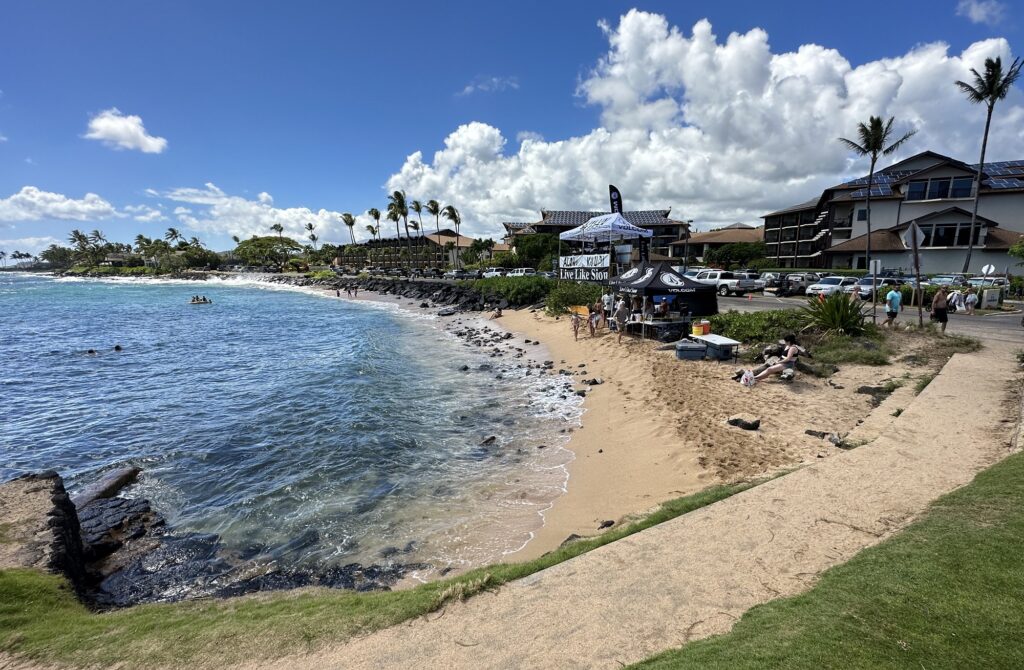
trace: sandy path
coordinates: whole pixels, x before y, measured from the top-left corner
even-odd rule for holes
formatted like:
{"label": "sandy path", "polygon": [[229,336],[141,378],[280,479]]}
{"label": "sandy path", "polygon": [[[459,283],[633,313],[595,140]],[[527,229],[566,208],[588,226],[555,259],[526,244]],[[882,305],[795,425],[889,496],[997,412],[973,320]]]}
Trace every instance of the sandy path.
{"label": "sandy path", "polygon": [[[873,443],[822,461],[706,508],[606,546],[427,618],[422,618],[319,653],[246,666],[264,668],[615,668],[693,639],[726,632],[743,612],[757,604],[810,589],[820,572],[849,558],[899,529],[937,497],[969,482],[976,472],[1009,453],[1010,436],[1020,415],[1015,363],[1008,351],[991,351],[955,356],[930,386]],[[964,398],[992,411],[962,412]]]}

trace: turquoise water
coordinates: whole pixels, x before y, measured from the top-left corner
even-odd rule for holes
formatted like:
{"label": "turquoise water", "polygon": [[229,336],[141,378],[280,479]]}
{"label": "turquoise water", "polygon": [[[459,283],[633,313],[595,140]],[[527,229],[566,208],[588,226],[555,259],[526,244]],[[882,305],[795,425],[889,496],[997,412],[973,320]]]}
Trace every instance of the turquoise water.
{"label": "turquoise water", "polygon": [[[578,416],[578,398],[561,398],[549,381],[526,375],[511,359],[493,359],[452,336],[443,320],[388,305],[355,302],[244,281],[179,282],[72,280],[0,273],[0,479],[42,469],[57,469],[73,490],[96,479],[105,470],[130,463],[142,467],[145,476],[131,494],[148,498],[176,530],[218,533],[228,547],[242,552],[279,546],[313,528],[320,540],[291,559],[307,567],[380,560],[390,546],[411,549],[401,560],[427,562],[437,569],[478,564],[521,546],[542,522],[542,512],[564,490],[569,453],[559,430]],[[213,298],[213,305],[187,305],[195,292]],[[479,446],[490,435],[499,436],[495,445]],[[480,364],[495,364],[494,371],[479,371]]]}

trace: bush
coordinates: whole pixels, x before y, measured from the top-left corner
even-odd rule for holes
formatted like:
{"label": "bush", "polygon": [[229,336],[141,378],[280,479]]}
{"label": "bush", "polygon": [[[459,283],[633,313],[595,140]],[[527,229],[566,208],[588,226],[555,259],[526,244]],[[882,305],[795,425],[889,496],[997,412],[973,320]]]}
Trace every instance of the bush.
{"label": "bush", "polygon": [[864,314],[860,301],[853,303],[845,293],[833,293],[823,300],[813,298],[799,311],[805,321],[805,328],[813,328],[822,332],[827,335],[845,335],[856,336],[861,335],[865,331]]}
{"label": "bush", "polygon": [[555,283],[554,281],[543,277],[493,277],[465,282],[472,290],[484,296],[500,296],[513,305],[524,305],[536,303],[544,299],[551,290]]}
{"label": "bush", "polygon": [[333,279],[338,276],[332,271],[328,270],[318,270],[318,271],[306,273],[305,276],[307,278],[317,280],[329,279]]}
{"label": "bush", "polygon": [[772,310],[768,311],[742,313],[733,311],[712,316],[709,319],[714,333],[746,343],[775,342],[785,334],[797,332],[805,323],[805,318],[800,312],[793,310]]}
{"label": "bush", "polygon": [[604,290],[602,286],[596,284],[582,283],[576,283],[564,281],[559,283],[548,293],[546,308],[547,313],[551,315],[559,315],[567,312],[569,307],[579,305],[592,305],[600,298]]}

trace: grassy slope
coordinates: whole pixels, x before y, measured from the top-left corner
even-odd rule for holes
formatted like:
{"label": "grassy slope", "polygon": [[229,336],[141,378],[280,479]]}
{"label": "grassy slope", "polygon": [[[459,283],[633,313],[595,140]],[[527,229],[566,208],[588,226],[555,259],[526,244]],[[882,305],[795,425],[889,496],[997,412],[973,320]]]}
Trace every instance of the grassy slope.
{"label": "grassy slope", "polygon": [[978,475],[973,483],[938,500],[923,518],[889,540],[826,572],[817,586],[805,594],[756,607],[744,615],[729,634],[695,642],[635,666],[646,670],[673,668],[947,668],[1024,668],[1024,476],[1024,454],[1017,454]]}
{"label": "grassy slope", "polygon": [[79,603],[61,578],[26,570],[0,571],[0,650],[38,660],[82,666],[123,662],[129,667],[217,665],[253,658],[269,658],[311,649],[323,643],[344,641],[356,634],[383,628],[437,609],[447,599],[468,596],[480,590],[520,578],[656,524],[710,504],[756,485],[748,483],[713,488],[666,503],[647,517],[592,538],[574,541],[536,560],[525,563],[488,566],[453,579],[435,582],[404,591],[362,594],[322,589],[277,593],[215,601],[148,605],[102,614],[92,613]]}

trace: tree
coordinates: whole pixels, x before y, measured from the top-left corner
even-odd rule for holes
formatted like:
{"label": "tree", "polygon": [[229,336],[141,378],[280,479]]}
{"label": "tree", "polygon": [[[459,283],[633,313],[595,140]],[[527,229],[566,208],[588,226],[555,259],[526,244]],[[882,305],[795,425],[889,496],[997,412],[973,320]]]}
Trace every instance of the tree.
{"label": "tree", "polygon": [[164,239],[172,244],[176,242],[184,239],[183,235],[174,227],[170,227],[164,235]]}
{"label": "tree", "polygon": [[397,210],[389,208],[386,215],[387,219],[395,223],[396,231],[396,245],[394,254],[400,261],[401,253],[401,241],[399,225],[400,217]]}
{"label": "tree", "polygon": [[[871,267],[871,189],[873,185],[875,168],[879,156],[888,156],[897,150],[916,133],[916,129],[906,133],[899,139],[893,142],[889,142],[893,132],[894,117],[890,117],[884,125],[880,117],[870,116],[868,124],[860,123],[857,129],[860,144],[846,138],[838,138],[838,140],[857,155],[870,157],[870,169],[866,193],[866,225],[867,229],[866,242],[866,261],[869,271]],[[875,300],[873,300],[872,318],[876,320]],[[799,234],[794,244],[798,246]]]}
{"label": "tree", "polygon": [[347,226],[349,230],[351,243],[355,245],[356,243],[354,235],[354,228],[356,223],[355,219],[351,213],[346,212],[341,215],[343,223]]}
{"label": "tree", "polygon": [[439,219],[441,211],[440,203],[436,200],[430,199],[425,206],[425,210],[430,214],[435,216],[435,233],[439,235]]}
{"label": "tree", "polygon": [[962,271],[967,274],[971,259],[975,238],[979,194],[991,121],[996,101],[1004,99],[1021,73],[1022,63],[1020,58],[1015,59],[1007,71],[1003,72],[1001,58],[986,59],[984,76],[972,67],[971,72],[974,77],[973,85],[963,81],[956,81],[955,85],[966,94],[971,103],[986,105],[986,119],[979,163],[975,176],[973,188],[973,203],[968,248]]}
{"label": "tree", "polygon": [[409,234],[408,215],[409,211],[405,192],[397,190],[388,196],[389,203],[387,207],[389,219],[392,212],[402,220],[405,229],[407,246],[410,258],[412,254],[411,241]]}
{"label": "tree", "polygon": [[[367,213],[374,221],[374,234],[377,238],[379,243],[380,223],[381,213],[378,209],[374,208],[370,208]],[[378,245],[378,251],[380,249]]]}
{"label": "tree", "polygon": [[270,230],[278,234],[279,239],[283,240],[283,232],[284,228],[282,224],[278,223],[270,225]]}
{"label": "tree", "polygon": [[[455,228],[456,236],[456,248],[458,247],[457,243],[459,239],[459,227],[461,223],[461,217],[457,209],[452,205],[446,205],[442,211],[442,216],[451,222]],[[459,267],[459,254],[456,250],[454,265],[457,270]]]}
{"label": "tree", "polygon": [[4,268],[6,268],[6,262],[7,252],[3,250],[0,250],[0,262],[2,262]]}
{"label": "tree", "polygon": [[279,236],[271,236],[255,237],[242,241],[232,253],[250,265],[264,265],[273,264],[283,268],[291,252],[302,250],[302,246],[292,239]]}

